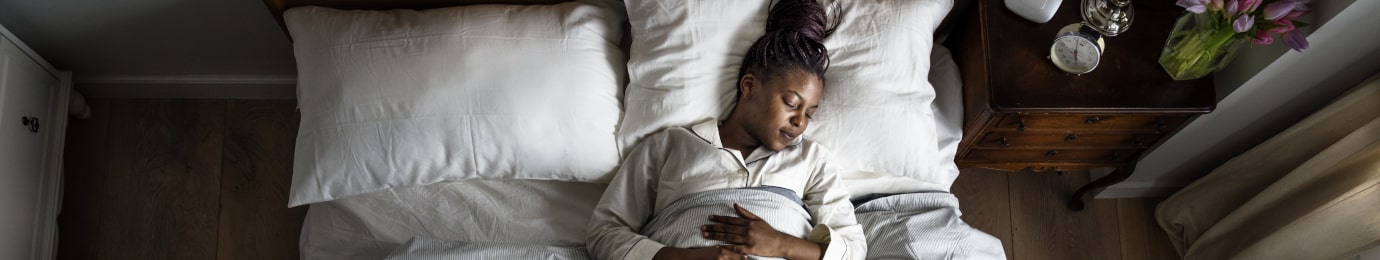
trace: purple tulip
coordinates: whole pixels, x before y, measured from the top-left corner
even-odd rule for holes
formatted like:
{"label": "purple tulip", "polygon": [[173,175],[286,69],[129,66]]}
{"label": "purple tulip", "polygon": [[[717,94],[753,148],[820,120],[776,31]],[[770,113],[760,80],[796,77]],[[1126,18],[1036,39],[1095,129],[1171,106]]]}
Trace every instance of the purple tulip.
{"label": "purple tulip", "polygon": [[1237,18],[1233,24],[1233,28],[1236,32],[1240,33],[1241,32],[1245,32],[1251,29],[1254,23],[1254,18],[1249,15],[1242,15]]}
{"label": "purple tulip", "polygon": [[1264,13],[1264,18],[1267,20],[1276,20],[1281,18],[1293,11],[1298,4],[1292,0],[1283,0],[1281,1],[1277,1],[1266,6]]}
{"label": "purple tulip", "polygon": [[1234,16],[1238,14],[1237,12],[1238,8],[1238,1],[1230,0],[1226,2],[1225,12],[1226,10],[1226,15],[1230,16]]}
{"label": "purple tulip", "polygon": [[1261,3],[1262,0],[1242,0],[1238,7],[1242,13],[1250,13],[1255,11]]}
{"label": "purple tulip", "polygon": [[1205,6],[1207,0],[1179,0],[1176,5],[1183,7],[1188,11],[1196,14],[1200,14],[1206,11],[1206,4]]}
{"label": "purple tulip", "polygon": [[1281,19],[1273,21],[1276,26],[1270,28],[1265,32],[1272,34],[1282,34],[1290,32],[1296,29],[1292,21]]}
{"label": "purple tulip", "polygon": [[1258,31],[1255,37],[1252,38],[1252,42],[1258,45],[1267,45],[1273,43],[1273,37],[1265,31]]}
{"label": "purple tulip", "polygon": [[1311,12],[1311,7],[1308,3],[1304,2],[1298,2],[1290,13],[1284,16],[1285,19],[1294,20],[1301,16],[1305,15]]}
{"label": "purple tulip", "polygon": [[1285,45],[1296,51],[1300,51],[1304,49],[1308,48],[1309,44],[1306,37],[1302,35],[1301,30],[1295,30],[1288,33],[1284,34],[1282,38]]}

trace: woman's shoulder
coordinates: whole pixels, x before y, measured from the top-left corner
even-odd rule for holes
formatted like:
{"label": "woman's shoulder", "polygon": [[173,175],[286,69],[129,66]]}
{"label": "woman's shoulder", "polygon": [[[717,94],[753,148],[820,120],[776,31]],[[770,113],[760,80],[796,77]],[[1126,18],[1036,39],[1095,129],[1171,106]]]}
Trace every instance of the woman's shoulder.
{"label": "woman's shoulder", "polygon": [[824,168],[828,165],[839,166],[848,164],[845,162],[839,161],[834,152],[828,145],[808,138],[804,138],[797,147],[799,155],[810,161],[815,162],[817,168]]}
{"label": "woman's shoulder", "polygon": [[808,137],[802,137],[800,141],[795,145],[795,149],[799,149],[802,153],[811,154],[821,154],[828,155],[832,154],[832,152],[827,145],[823,144],[812,139]]}
{"label": "woman's shoulder", "polygon": [[680,126],[668,127],[643,137],[638,143],[638,146],[654,146],[658,147],[683,145],[687,143],[692,143],[705,142],[702,138],[695,134],[689,128]]}

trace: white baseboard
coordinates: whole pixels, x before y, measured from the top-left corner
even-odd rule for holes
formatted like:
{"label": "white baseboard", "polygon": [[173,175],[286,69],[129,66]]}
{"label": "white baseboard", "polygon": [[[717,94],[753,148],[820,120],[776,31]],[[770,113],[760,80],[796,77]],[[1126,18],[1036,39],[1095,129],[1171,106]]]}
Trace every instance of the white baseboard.
{"label": "white baseboard", "polygon": [[1183,188],[1187,184],[1173,184],[1150,182],[1133,182],[1127,181],[1108,187],[1093,197],[1100,199],[1137,198],[1156,197],[1166,197]]}
{"label": "white baseboard", "polygon": [[183,76],[96,76],[82,77],[78,75],[75,81],[77,90],[89,98],[183,98],[206,99],[296,99],[296,75],[205,75]]}

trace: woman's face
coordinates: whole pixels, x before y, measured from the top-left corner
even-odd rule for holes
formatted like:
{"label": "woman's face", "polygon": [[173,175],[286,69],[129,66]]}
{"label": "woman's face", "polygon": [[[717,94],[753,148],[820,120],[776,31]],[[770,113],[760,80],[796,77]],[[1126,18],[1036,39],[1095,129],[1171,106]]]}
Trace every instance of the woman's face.
{"label": "woman's face", "polygon": [[[754,88],[749,86],[744,91],[739,106],[744,108],[745,128],[751,136],[772,151],[779,151],[792,143],[803,134],[810,122],[822,96],[823,84],[816,75],[800,70],[793,70],[783,74],[779,77],[769,79],[755,78],[756,83],[762,83]],[[754,76],[745,74],[745,78]]]}

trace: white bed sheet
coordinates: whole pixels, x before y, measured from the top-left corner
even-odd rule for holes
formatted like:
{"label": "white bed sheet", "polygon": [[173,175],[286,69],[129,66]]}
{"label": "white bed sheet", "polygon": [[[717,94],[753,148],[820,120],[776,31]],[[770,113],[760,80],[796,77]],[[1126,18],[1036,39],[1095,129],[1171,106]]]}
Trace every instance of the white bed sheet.
{"label": "white bed sheet", "polygon": [[300,235],[300,250],[304,259],[383,259],[392,251],[414,237],[420,237],[451,241],[519,243],[558,246],[583,246],[588,220],[606,185],[540,180],[482,180],[434,184],[420,187],[387,190],[328,202],[311,204]]}
{"label": "white bed sheet", "polygon": [[[479,180],[473,181],[434,184],[420,187],[387,190],[328,202],[311,204],[301,234],[300,249],[304,259],[381,259],[414,237],[420,237],[450,241],[518,243],[558,246],[584,246],[588,220],[606,185],[542,180]],[[951,163],[960,138],[963,110],[961,96],[961,77],[949,51],[936,43],[932,52],[930,80],[935,89],[937,99],[933,102],[940,153]],[[887,191],[892,179],[845,180],[862,183],[856,186],[874,191]],[[953,172],[957,177],[957,168],[950,164],[937,165]]]}

